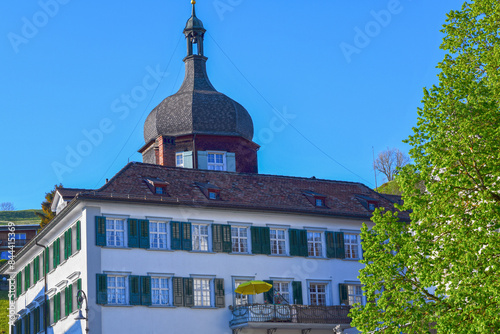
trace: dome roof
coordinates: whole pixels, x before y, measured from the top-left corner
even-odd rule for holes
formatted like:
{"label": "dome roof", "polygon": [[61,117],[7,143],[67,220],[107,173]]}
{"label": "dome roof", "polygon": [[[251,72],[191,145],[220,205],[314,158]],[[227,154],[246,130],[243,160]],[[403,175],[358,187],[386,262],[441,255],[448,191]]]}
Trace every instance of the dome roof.
{"label": "dome roof", "polygon": [[194,134],[200,134],[234,136],[239,136],[251,141],[254,132],[252,119],[246,109],[238,103],[215,89],[209,81],[206,71],[206,56],[192,55],[185,58],[186,70],[184,81],[178,92],[162,101],[158,106],[153,109],[147,118],[144,125],[144,137],[146,144],[160,135],[169,136],[176,136]]}

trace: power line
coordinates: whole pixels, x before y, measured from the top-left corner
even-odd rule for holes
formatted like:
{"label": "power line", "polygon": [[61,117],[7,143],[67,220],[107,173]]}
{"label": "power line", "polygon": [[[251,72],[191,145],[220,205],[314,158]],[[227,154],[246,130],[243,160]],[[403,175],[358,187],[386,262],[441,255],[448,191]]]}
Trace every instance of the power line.
{"label": "power line", "polygon": [[150,105],[161,83],[177,49],[182,38],[182,35],[181,35],[173,52],[166,66],[164,71],[162,72],[162,76],[148,102],[141,116],[137,122],[119,151],[106,171],[101,177],[94,188],[98,187],[102,180],[112,167],[129,141],[133,134],[136,130],[141,121],[145,114],[149,109],[149,105]]}
{"label": "power line", "polygon": [[290,126],[304,139],[319,151],[331,160],[349,172],[373,186],[373,184],[369,181],[364,178],[348,168],[338,161],[331,156],[307,137],[297,128],[286,119],[260,92],[250,81],[242,72],[216,41],[211,34],[207,32],[207,33],[221,51],[235,68],[240,74],[247,82],[257,93],[271,108],[273,112],[280,116],[280,117],[286,124]]}

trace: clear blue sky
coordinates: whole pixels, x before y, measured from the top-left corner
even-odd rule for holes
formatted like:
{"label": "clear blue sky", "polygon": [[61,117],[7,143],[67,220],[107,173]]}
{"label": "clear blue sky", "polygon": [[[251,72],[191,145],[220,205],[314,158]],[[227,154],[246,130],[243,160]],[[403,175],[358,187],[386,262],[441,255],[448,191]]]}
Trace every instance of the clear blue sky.
{"label": "clear blue sky", "polygon": [[[415,124],[423,88],[436,83],[436,65],[445,55],[439,48],[443,36],[440,31],[448,11],[461,8],[462,0],[421,1],[401,0],[352,1],[326,0],[305,1],[264,0],[198,0],[197,13],[207,29],[205,51],[210,79],[216,88],[245,106],[254,120],[256,142],[262,146],[259,152],[259,169],[261,173],[323,178],[362,182],[373,188],[372,147],[378,152],[388,147],[396,147],[407,153],[409,147],[401,141],[407,138]],[[185,41],[182,31],[191,11],[189,0],[159,1],[4,0],[0,4],[0,113],[0,202],[13,202],[17,209],[39,208],[45,193],[61,182],[66,187],[96,188],[101,186],[129,161],[142,161],[137,151],[144,144],[143,125],[146,116],[161,100],[177,91],[184,74]],[[287,123],[282,122],[273,108],[286,117]],[[86,138],[93,133],[92,142]]]}

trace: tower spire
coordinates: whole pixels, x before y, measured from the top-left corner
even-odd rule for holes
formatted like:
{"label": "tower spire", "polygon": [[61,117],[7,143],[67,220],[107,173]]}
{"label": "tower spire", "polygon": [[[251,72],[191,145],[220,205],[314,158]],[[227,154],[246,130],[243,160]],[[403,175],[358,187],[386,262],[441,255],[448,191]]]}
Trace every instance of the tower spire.
{"label": "tower spire", "polygon": [[[206,31],[203,26],[202,21],[196,17],[195,6],[197,0],[191,0],[192,8],[192,16],[188,20],[185,27],[184,31],[187,41],[187,56],[194,56],[192,55],[204,56],[203,44],[204,40],[204,34]],[[196,50],[194,49],[196,45]]]}

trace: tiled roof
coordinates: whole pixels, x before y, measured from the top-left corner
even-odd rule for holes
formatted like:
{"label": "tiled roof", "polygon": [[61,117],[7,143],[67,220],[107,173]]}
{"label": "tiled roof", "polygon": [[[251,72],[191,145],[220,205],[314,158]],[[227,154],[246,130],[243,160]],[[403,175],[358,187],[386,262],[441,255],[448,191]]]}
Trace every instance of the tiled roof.
{"label": "tiled roof", "polygon": [[[107,183],[99,189],[79,193],[78,198],[105,200],[157,203],[162,203],[166,205],[188,205],[200,207],[229,208],[237,209],[291,212],[355,218],[371,218],[372,212],[358,200],[360,196],[371,198],[377,201],[377,206],[393,209],[393,203],[361,183],[270,175],[254,174],[243,174],[228,172],[188,169],[133,162],[128,164]],[[166,195],[154,194],[146,182],[146,178],[156,178],[168,182]],[[209,183],[220,189],[219,198],[215,200],[208,199],[199,186],[200,183]],[[319,193],[326,197],[325,201],[326,207],[316,207],[303,195],[307,192]],[[408,219],[408,215],[404,213],[399,215],[404,219]]]}
{"label": "tiled roof", "polygon": [[85,192],[90,191],[89,189],[73,188],[57,188],[57,190],[64,200],[70,200],[74,198],[77,194],[81,192]]}

